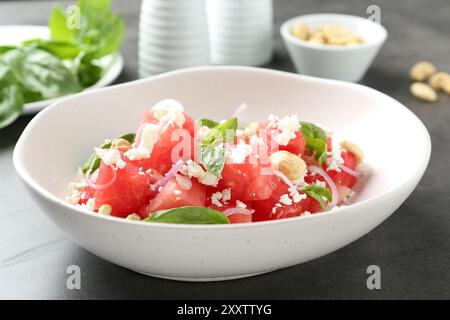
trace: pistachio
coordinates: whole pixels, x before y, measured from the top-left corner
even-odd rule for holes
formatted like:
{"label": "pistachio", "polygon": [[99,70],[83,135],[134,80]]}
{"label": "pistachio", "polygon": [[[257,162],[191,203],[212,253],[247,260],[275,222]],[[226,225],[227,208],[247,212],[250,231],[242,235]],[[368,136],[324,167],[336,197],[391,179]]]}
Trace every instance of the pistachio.
{"label": "pistachio", "polygon": [[134,213],[130,214],[126,217],[126,220],[140,221],[141,219],[141,218],[138,214]]}
{"label": "pistachio", "polygon": [[111,147],[112,149],[116,149],[124,152],[130,149],[131,149],[131,143],[128,141],[122,138],[116,138],[111,141]]}

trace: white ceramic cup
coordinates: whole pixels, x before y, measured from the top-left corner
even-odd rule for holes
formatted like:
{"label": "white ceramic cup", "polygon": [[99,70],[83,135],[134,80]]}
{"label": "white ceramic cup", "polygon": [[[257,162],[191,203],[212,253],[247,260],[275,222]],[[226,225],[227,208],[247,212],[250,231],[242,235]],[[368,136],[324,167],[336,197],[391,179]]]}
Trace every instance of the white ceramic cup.
{"label": "white ceramic cup", "polygon": [[272,56],[273,16],[272,0],[209,0],[207,5],[210,38],[211,54],[212,63],[217,64],[229,64],[253,66],[263,65],[269,62]]}
{"label": "white ceramic cup", "polygon": [[138,44],[139,72],[140,77],[144,77],[164,72],[187,67],[210,65],[208,28],[206,14],[206,5],[205,0],[142,0],[139,28],[139,40]]}

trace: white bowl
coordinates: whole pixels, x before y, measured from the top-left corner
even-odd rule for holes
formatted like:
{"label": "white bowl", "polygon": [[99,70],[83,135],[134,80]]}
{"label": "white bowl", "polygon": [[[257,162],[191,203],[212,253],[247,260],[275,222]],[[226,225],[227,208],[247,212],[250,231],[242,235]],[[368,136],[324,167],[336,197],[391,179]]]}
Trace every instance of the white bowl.
{"label": "white bowl", "polygon": [[[413,191],[427,167],[431,149],[430,137],[425,127],[415,115],[396,100],[370,88],[349,83],[307,77],[271,70],[240,67],[206,67],[177,71],[146,79],[80,94],[56,103],[37,115],[25,129],[16,146],[13,157],[14,166],[30,193],[47,217],[82,247],[111,262],[141,273],[166,278],[197,281],[231,279],[267,272],[305,262],[339,249],[369,232],[393,213]],[[266,118],[270,113],[285,114],[298,113],[302,119],[323,124],[357,143],[365,152],[368,165],[372,168],[372,175],[360,189],[355,204],[324,213],[276,221],[231,225],[179,225],[136,222],[89,213],[64,202],[67,185],[73,178],[77,168],[91,152],[93,147],[104,139],[135,130],[141,113],[163,98],[174,98],[182,102],[187,112],[195,117],[226,118],[239,103],[246,102],[249,107],[240,117],[241,124]]]}
{"label": "white bowl", "polygon": [[[291,19],[282,24],[280,31],[291,58],[293,60],[296,70],[301,74],[325,78],[356,82],[362,78],[378,53],[387,38],[387,31],[383,26],[368,19],[355,16],[339,14],[313,14],[296,17]],[[363,38],[365,42],[363,44],[347,46],[324,45],[311,43],[299,39],[291,34],[291,29],[296,23],[302,21],[310,28],[314,28],[330,24],[339,24],[345,26]]]}

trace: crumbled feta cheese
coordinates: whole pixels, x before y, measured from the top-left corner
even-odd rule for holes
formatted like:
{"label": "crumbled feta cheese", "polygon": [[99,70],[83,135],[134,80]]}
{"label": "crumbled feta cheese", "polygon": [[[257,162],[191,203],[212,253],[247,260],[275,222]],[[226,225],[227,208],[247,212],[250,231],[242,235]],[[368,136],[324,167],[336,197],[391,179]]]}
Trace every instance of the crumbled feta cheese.
{"label": "crumbled feta cheese", "polygon": [[341,155],[341,149],[339,148],[333,148],[333,152],[327,152],[327,156],[326,160],[327,170],[334,170],[338,172],[342,170],[338,167],[343,164],[344,164],[344,161]]}
{"label": "crumbled feta cheese", "polygon": [[288,194],[283,194],[280,198],[279,202],[282,204],[287,205],[292,205],[292,203],[293,203]]}
{"label": "crumbled feta cheese", "polygon": [[236,206],[237,208],[241,208],[243,209],[247,208],[247,205],[243,202],[239,200],[236,200]]}
{"label": "crumbled feta cheese", "polygon": [[155,118],[159,120],[160,124],[164,126],[169,125],[174,123],[181,128],[185,122],[184,109],[180,102],[172,99],[167,99],[159,102],[152,107],[153,114]]}
{"label": "crumbled feta cheese", "polygon": [[210,173],[205,171],[200,165],[191,160],[187,160],[186,165],[183,165],[182,169],[180,171],[184,174],[190,177],[194,177],[198,179],[199,182],[205,185],[214,186],[216,186],[218,182],[219,178],[214,175]]}
{"label": "crumbled feta cheese", "polygon": [[76,189],[71,190],[70,194],[67,196],[65,200],[69,203],[75,205],[79,203],[81,197],[81,193],[80,190]]}
{"label": "crumbled feta cheese", "polygon": [[311,215],[311,212],[307,211],[305,211],[301,213],[300,216],[306,216]]}
{"label": "crumbled feta cheese", "polygon": [[268,119],[268,128],[275,128],[280,130],[280,132],[276,137],[275,135],[275,140],[279,145],[286,146],[290,141],[296,137],[296,132],[299,130],[300,124],[298,117],[295,113],[294,115],[282,117],[282,118],[275,117],[274,115],[270,115]]}
{"label": "crumbled feta cheese", "polygon": [[282,130],[279,134],[275,136],[275,140],[279,145],[284,146],[288,145],[290,141],[291,140],[295,138],[296,136],[295,132],[294,132],[290,130]]}
{"label": "crumbled feta cheese", "polygon": [[263,145],[265,144],[263,138],[256,135],[256,134],[251,136],[249,141],[250,143],[250,145],[255,146]]}
{"label": "crumbled feta cheese", "polygon": [[[106,151],[101,153],[97,152],[97,156],[99,156],[103,161],[105,165],[110,166],[115,166],[120,169],[123,169],[126,165],[126,164],[122,159],[119,150],[115,149],[110,149]],[[102,149],[95,149],[101,151],[105,151]]]}
{"label": "crumbled feta cheese", "polygon": [[179,190],[175,190],[173,191],[175,195],[180,195],[183,193]]}
{"label": "crumbled feta cheese", "polygon": [[222,198],[224,202],[229,201],[231,198],[231,188],[227,188],[222,191]]}
{"label": "crumbled feta cheese", "polygon": [[324,181],[320,180],[316,180],[315,182],[315,186],[316,185],[320,187],[326,188],[326,183]]}
{"label": "crumbled feta cheese", "polygon": [[202,176],[198,178],[199,182],[205,185],[210,186],[216,186],[218,182],[219,178],[212,174],[208,172],[204,172],[204,173]]}
{"label": "crumbled feta cheese", "polygon": [[216,192],[211,195],[211,203],[217,206],[217,207],[221,207],[223,206],[221,202],[220,203],[220,199],[222,199],[222,195],[223,196],[221,192]]}
{"label": "crumbled feta cheese", "polygon": [[159,136],[160,126],[155,124],[145,124],[143,128],[140,142],[138,146],[134,148],[129,149],[125,154],[130,160],[140,160],[145,158],[149,158],[152,152],[154,145],[158,139]]}
{"label": "crumbled feta cheese", "polygon": [[277,128],[279,118],[273,114],[270,114],[268,118],[267,117],[268,122],[267,126],[269,127],[267,128]]}
{"label": "crumbled feta cheese", "polygon": [[303,200],[307,198],[307,195],[305,194],[300,194],[297,188],[298,187],[292,187],[290,188],[289,189],[289,195],[292,199],[293,203],[298,203]]}
{"label": "crumbled feta cheese", "polygon": [[240,143],[230,150],[229,158],[232,163],[244,163],[246,159],[252,152],[252,146],[244,143]]}
{"label": "crumbled feta cheese", "polygon": [[87,210],[88,211],[94,211],[95,207],[95,198],[89,198],[85,204],[81,204],[80,207]]}

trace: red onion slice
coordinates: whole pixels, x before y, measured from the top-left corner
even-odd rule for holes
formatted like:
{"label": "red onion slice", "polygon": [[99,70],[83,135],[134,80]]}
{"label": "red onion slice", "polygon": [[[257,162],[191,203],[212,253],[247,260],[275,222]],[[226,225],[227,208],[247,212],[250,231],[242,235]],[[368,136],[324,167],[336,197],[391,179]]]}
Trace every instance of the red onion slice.
{"label": "red onion slice", "polygon": [[167,172],[165,176],[161,179],[153,186],[153,190],[159,190],[159,188],[164,187],[178,172],[181,168],[184,163],[184,161],[180,159],[176,163],[172,165],[172,168]]}
{"label": "red onion slice", "polygon": [[113,175],[111,179],[111,180],[106,183],[102,184],[97,184],[90,179],[90,177],[92,166],[86,173],[84,177],[86,182],[88,185],[90,187],[95,190],[103,190],[107,188],[113,184],[116,181],[117,177],[117,169],[113,168],[111,168]]}
{"label": "red onion slice", "polygon": [[237,207],[235,208],[229,208],[223,211],[223,213],[227,216],[229,216],[235,214],[245,214],[250,215],[254,213],[256,211],[252,209],[241,208],[237,208]]}
{"label": "red onion slice", "polygon": [[236,110],[235,110],[231,116],[232,117],[236,117],[241,113],[245,111],[248,107],[248,105],[244,103],[242,103],[242,104],[238,106]]}
{"label": "red onion slice", "polygon": [[329,175],[321,168],[318,166],[311,165],[309,168],[310,172],[313,174],[317,173],[318,174],[324,178],[326,183],[327,183],[331,190],[332,196],[332,201],[331,201],[328,206],[328,210],[336,206],[339,200],[339,193],[336,185]]}
{"label": "red onion slice", "polygon": [[294,184],[280,171],[278,170],[274,170],[275,175],[279,177],[284,183],[288,185],[289,188],[295,188]]}
{"label": "red onion slice", "polygon": [[339,165],[338,167],[345,172],[355,177],[359,177],[363,176],[363,173],[360,172],[352,169],[344,165]]}

